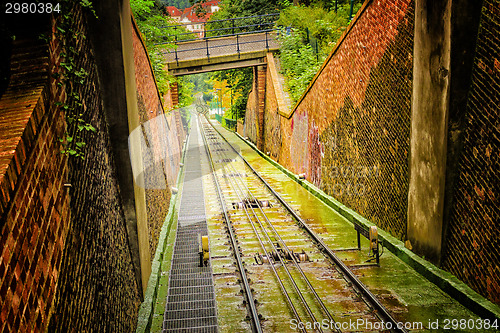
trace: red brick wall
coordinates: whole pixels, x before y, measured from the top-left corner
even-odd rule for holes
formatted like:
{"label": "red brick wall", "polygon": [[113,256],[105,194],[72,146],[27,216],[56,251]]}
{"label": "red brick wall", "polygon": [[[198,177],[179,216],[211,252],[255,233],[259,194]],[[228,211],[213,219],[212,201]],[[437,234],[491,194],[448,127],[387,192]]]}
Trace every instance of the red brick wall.
{"label": "red brick wall", "polygon": [[244,135],[248,137],[252,142],[257,143],[258,128],[257,130],[258,123],[257,119],[258,115],[258,104],[257,79],[256,81],[257,76],[257,72],[255,66],[253,70],[253,75],[252,90],[250,91],[246,109],[245,117],[244,130]]}
{"label": "red brick wall", "polygon": [[[149,57],[137,26],[134,20],[132,22],[135,73],[138,102],[138,108],[142,126],[141,133],[148,132],[150,136],[148,141],[149,146],[143,148],[146,153],[142,158],[157,161],[156,171],[149,170],[146,181],[151,185],[146,187],[146,202],[151,259],[154,257],[161,229],[168,212],[171,194],[171,187],[175,186],[181,157],[182,144],[185,136],[181,123],[179,110],[165,111],[162,103],[162,99],[157,88]],[[166,186],[159,186],[165,183],[165,178],[167,182]],[[171,96],[170,90],[167,96]]]}
{"label": "red brick wall", "polygon": [[500,261],[500,240],[498,218],[500,214],[499,196],[500,184],[498,173],[500,169],[499,149],[500,129],[499,119],[500,107],[500,39],[498,28],[500,24],[500,10],[498,1],[484,0],[481,21],[476,49],[475,63],[473,70],[471,90],[469,96],[465,126],[464,145],[459,166],[459,179],[454,191],[454,201],[448,229],[446,247],[443,266],[462,280],[466,282],[474,289],[494,302],[500,305],[500,269],[498,265]]}
{"label": "red brick wall", "polygon": [[[67,158],[58,152],[61,148],[57,138],[61,137],[65,127],[64,114],[52,101],[57,100],[64,100],[64,90],[57,86],[56,80],[48,76],[49,64],[56,66],[60,60],[57,54],[49,53],[47,45],[28,38],[14,42],[11,66],[11,80],[7,91],[0,99],[0,182],[1,186],[0,203],[1,240],[0,277],[1,295],[0,332],[43,331],[47,326],[47,320],[54,303],[57,282],[60,274],[61,261],[69,224],[69,201],[68,190],[64,186],[68,173]],[[58,49],[58,44],[52,40],[50,50]]]}
{"label": "red brick wall", "polygon": [[[406,231],[406,218],[408,177],[407,162],[408,158],[413,37],[413,5],[410,0],[400,1],[381,0],[370,2],[363,8],[355,21],[324,65],[306,94],[299,102],[289,120],[277,113],[272,89],[266,89],[265,131],[263,149],[287,168],[296,173],[305,173],[308,179],[329,194],[400,238],[404,238]],[[248,124],[247,128],[258,127]]]}
{"label": "red brick wall", "polygon": [[[63,83],[51,75],[60,72],[59,63],[63,61],[61,45],[55,37],[55,22],[51,21],[50,28],[31,29],[29,37],[15,41],[11,65],[10,87],[0,98],[0,252],[0,332],[44,331],[57,332],[111,331],[132,332],[135,328],[141,289],[136,283],[119,191],[115,178],[115,166],[110,144],[111,140],[103,109],[92,46],[86,38],[66,40],[67,45],[76,48],[78,54],[74,64],[88,73],[83,84],[74,87],[82,105],[73,104],[84,119],[98,130],[84,134],[84,141],[89,143],[84,150],[85,158],[68,158],[60,152],[59,139],[64,137],[65,116],[58,104],[67,102]],[[72,31],[85,36],[87,32],[87,19],[77,7],[72,13]],[[43,30],[50,38],[49,44],[41,42],[38,35]]]}
{"label": "red brick wall", "polygon": [[[81,85],[73,85],[73,91],[80,96],[81,106],[76,103],[72,104],[85,122],[92,124],[97,129],[95,133],[90,131],[83,133],[83,139],[87,144],[84,150],[85,158],[70,158],[67,182],[72,185],[69,189],[71,216],[57,287],[56,298],[48,328],[49,332],[132,332],[136,325],[136,316],[141,297],[142,289],[136,282],[126,226],[126,222],[115,172],[119,166],[115,165],[110,136],[100,93],[102,89],[98,77],[98,71],[103,70],[96,67],[92,45],[89,37],[66,40],[67,46],[76,48],[78,55],[75,59],[76,69],[84,69],[88,74]],[[88,37],[87,16],[77,7],[73,7],[71,14],[71,26],[67,29]]]}
{"label": "red brick wall", "polygon": [[267,86],[265,97],[265,110],[263,122],[264,122],[264,131],[265,135],[271,135],[274,140],[264,140],[264,144],[263,151],[276,161],[280,153],[281,145],[281,138],[280,117],[278,113],[278,105],[277,100],[273,86],[272,77],[270,71],[270,66],[267,66],[266,79],[266,88]]}
{"label": "red brick wall", "polygon": [[[271,89],[266,90],[265,132],[263,150],[294,173],[306,173],[307,179],[343,203],[402,240],[406,240],[407,207],[409,174],[408,170],[413,62],[413,35],[414,3],[410,0],[398,1],[381,0],[368,2],[328,59],[289,119],[276,113],[275,98]],[[496,303],[500,303],[500,286],[498,217],[500,213],[498,204],[499,132],[500,41],[497,29],[500,19],[498,1],[486,0],[484,4],[466,116],[463,126],[464,140],[458,169],[458,180],[452,193],[453,201],[445,241],[442,267],[451,272],[478,292]],[[247,133],[254,133],[259,127],[255,114],[255,102],[250,98],[245,123]],[[259,138],[247,134],[254,143]],[[272,132],[279,128],[279,133]]]}

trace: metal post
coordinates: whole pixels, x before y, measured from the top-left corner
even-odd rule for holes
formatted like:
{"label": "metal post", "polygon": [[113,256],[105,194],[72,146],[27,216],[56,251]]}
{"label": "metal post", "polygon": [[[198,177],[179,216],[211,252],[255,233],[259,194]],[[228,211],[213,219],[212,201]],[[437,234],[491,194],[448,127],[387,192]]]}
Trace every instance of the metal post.
{"label": "metal post", "polygon": [[177,51],[177,26],[174,26],[174,41],[175,47],[174,51],[175,53],[175,58],[177,66],[179,65]]}
{"label": "metal post", "polygon": [[209,51],[208,40],[205,36],[206,46],[207,59],[209,60],[210,54],[209,56]]}
{"label": "metal post", "polygon": [[338,5],[338,0],[335,0],[335,13],[337,13]]}
{"label": "metal post", "polygon": [[267,51],[269,51],[268,38],[268,33],[266,30],[265,35],[266,41],[265,39],[266,43],[266,47]]}
{"label": "metal post", "polygon": [[238,59],[240,58],[240,53],[239,40],[239,36],[240,35],[236,34],[237,47]]}
{"label": "metal post", "polygon": [[351,0],[350,3],[350,8],[349,21],[353,20],[352,19],[353,12],[354,0]]}

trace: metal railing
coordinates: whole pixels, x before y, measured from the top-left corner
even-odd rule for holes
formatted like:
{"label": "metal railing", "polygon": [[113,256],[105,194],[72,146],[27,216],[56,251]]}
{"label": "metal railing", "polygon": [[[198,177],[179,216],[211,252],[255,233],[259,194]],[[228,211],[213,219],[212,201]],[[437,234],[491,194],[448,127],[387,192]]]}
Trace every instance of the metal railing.
{"label": "metal railing", "polygon": [[[205,38],[209,37],[214,38],[219,38],[237,35],[238,28],[242,32],[246,29],[254,27],[274,26],[275,20],[270,21],[244,25],[235,25],[235,22],[241,20],[269,18],[279,16],[279,13],[271,13],[267,14],[250,16],[208,21],[202,23],[204,35],[201,38]],[[177,33],[166,35],[165,38],[172,37],[174,39],[160,43],[156,45],[182,41],[182,42],[199,40],[199,38],[183,39],[178,39],[179,36],[191,35],[195,32],[185,32],[183,33]],[[180,24],[167,26],[161,26],[160,29],[165,29],[172,28],[176,30],[182,27],[197,25],[197,23],[184,23]],[[222,27],[206,30],[207,25],[224,25],[225,22],[230,22],[230,27]],[[208,33],[218,32],[231,30],[231,33],[227,34],[219,34],[217,33],[211,36],[207,36]],[[267,30],[275,30],[273,29],[261,29],[251,30],[251,32],[255,32]]]}
{"label": "metal railing", "polygon": [[[270,33],[278,30],[274,28],[275,18],[267,22],[263,21],[245,25],[236,25],[235,22],[243,20],[261,20],[267,18],[273,18],[279,15],[279,13],[271,13],[269,14],[241,17],[203,22],[203,28],[204,36],[200,38],[182,39],[178,39],[179,36],[192,35],[193,32],[170,34],[165,36],[166,39],[173,37],[173,40],[171,40],[155,44],[156,45],[168,44],[173,42],[177,45],[182,42],[204,41],[204,46],[200,47],[196,47],[184,50],[178,50],[176,46],[173,51],[175,55],[175,62],[179,65],[179,53],[201,50],[206,50],[206,58],[210,59],[210,49],[231,46],[235,46],[238,57],[240,57],[241,47],[246,44],[260,42],[265,42],[265,49],[269,50]],[[228,44],[209,45],[209,41],[225,37],[236,37],[236,42],[233,41]],[[240,41],[241,36],[263,33],[263,39],[247,41]],[[171,28],[177,29],[184,26],[193,25],[193,23],[186,23],[176,25],[159,27],[164,29]],[[206,26],[215,24],[222,27],[206,30]],[[229,26],[224,26],[226,22],[229,22]],[[215,33],[209,37],[207,34]],[[232,33],[225,33],[229,31]]]}

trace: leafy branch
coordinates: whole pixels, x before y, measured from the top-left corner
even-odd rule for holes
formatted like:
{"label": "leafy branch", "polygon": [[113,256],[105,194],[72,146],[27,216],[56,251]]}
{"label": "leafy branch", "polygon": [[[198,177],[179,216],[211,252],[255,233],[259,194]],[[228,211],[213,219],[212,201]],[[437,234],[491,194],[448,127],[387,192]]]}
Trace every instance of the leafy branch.
{"label": "leafy branch", "polygon": [[62,46],[61,56],[62,60],[59,65],[59,71],[54,73],[53,77],[60,80],[57,85],[65,88],[67,99],[63,102],[54,103],[64,111],[67,126],[63,137],[59,139],[63,147],[61,153],[70,156],[78,157],[83,159],[85,155],[85,148],[87,144],[85,141],[86,133],[93,133],[97,132],[96,128],[85,120],[85,116],[83,112],[84,106],[82,99],[81,93],[89,74],[83,67],[79,65],[77,60],[80,56],[81,49],[79,49],[80,41],[85,38],[85,35],[77,29],[77,24],[74,19],[74,11],[78,5],[84,10],[88,11],[97,17],[90,0],[65,0],[61,2],[61,13],[57,18],[57,25],[55,31],[56,38],[61,42]]}

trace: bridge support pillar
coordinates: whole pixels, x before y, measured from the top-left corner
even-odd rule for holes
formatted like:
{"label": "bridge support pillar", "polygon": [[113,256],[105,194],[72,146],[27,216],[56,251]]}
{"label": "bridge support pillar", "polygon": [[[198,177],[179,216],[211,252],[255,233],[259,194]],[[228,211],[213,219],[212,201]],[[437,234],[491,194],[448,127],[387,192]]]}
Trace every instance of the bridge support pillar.
{"label": "bridge support pillar", "polygon": [[265,120],[264,118],[265,106],[266,84],[266,80],[267,66],[258,66],[254,71],[254,80],[256,80],[257,86],[257,103],[258,107],[257,112],[258,118],[257,141],[257,146],[259,150],[263,150],[264,146],[264,124]]}
{"label": "bridge support pillar", "polygon": [[450,23],[451,1],[436,2],[428,0],[417,0],[415,14],[414,73],[410,147],[410,176],[408,202],[408,239],[407,246],[434,263],[439,263],[442,249],[443,216],[447,146],[447,128],[449,105],[450,77]]}
{"label": "bridge support pillar", "polygon": [[172,105],[174,107],[178,106],[179,104],[178,84],[177,82],[176,82],[171,85],[170,90]]}

